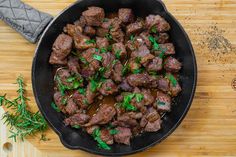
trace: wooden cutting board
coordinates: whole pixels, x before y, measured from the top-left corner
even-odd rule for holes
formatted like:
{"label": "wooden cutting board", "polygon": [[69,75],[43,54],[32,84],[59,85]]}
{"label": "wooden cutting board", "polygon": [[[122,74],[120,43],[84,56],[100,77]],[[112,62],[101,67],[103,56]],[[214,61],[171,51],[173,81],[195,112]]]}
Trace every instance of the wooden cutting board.
{"label": "wooden cutting board", "polygon": [[[184,27],[191,39],[197,59],[198,67],[198,82],[195,97],[190,110],[183,122],[176,130],[173,134],[160,144],[134,156],[164,156],[168,157],[175,156],[187,157],[194,156],[236,156],[236,89],[232,89],[232,81],[236,76],[236,0],[164,0],[168,9],[179,21]],[[8,93],[9,97],[15,97],[17,88],[14,83],[17,76],[21,74],[25,77],[27,88],[27,95],[31,98],[30,107],[33,111],[37,110],[32,91],[31,80],[31,65],[36,45],[31,44],[24,39],[10,28],[0,21],[0,94]],[[51,129],[46,133],[50,141],[40,142],[38,137],[29,138],[24,142],[15,143],[7,139],[8,134],[5,126],[1,123],[0,136],[0,157],[7,157],[66,157],[71,156],[75,157],[96,156],[80,151],[74,151],[64,148],[61,144],[57,136]],[[64,8],[76,0],[22,0],[25,2],[43,11],[56,15]],[[13,145],[12,150],[7,150],[4,142],[9,142]],[[228,45],[224,47],[221,45],[216,46],[211,43],[219,43],[223,42]]]}

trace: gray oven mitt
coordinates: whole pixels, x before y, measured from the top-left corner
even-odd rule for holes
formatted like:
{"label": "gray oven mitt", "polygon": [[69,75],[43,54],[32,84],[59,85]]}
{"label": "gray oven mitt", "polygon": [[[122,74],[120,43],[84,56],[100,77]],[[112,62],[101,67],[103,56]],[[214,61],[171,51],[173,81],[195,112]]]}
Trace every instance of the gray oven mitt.
{"label": "gray oven mitt", "polygon": [[33,43],[36,43],[44,29],[47,25],[52,19],[53,17],[50,15],[46,13],[41,12],[25,4],[19,0],[0,0],[0,18],[14,29],[21,34],[28,40]]}

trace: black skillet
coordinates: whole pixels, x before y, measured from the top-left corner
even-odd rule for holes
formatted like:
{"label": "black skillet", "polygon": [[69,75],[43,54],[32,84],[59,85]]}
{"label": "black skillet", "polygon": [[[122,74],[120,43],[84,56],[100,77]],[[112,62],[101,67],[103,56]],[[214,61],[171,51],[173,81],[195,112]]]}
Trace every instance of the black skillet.
{"label": "black skillet", "polygon": [[[197,67],[194,52],[190,40],[182,27],[172,15],[167,10],[164,4],[159,0],[79,0],[63,11],[51,21],[42,34],[37,46],[32,68],[32,82],[35,98],[38,106],[41,112],[51,126],[51,127],[58,135],[63,145],[68,148],[73,149],[80,149],[91,153],[108,156],[117,156],[130,154],[142,151],[160,142],[173,132],[181,122],[189,109],[192,102],[195,90],[197,77]],[[103,150],[98,148],[96,142],[87,133],[68,127],[63,124],[64,117],[62,113],[58,113],[49,105],[52,101],[53,89],[53,67],[48,62],[52,45],[57,36],[62,32],[64,26],[68,23],[72,23],[80,17],[82,11],[86,10],[87,6],[99,6],[105,9],[106,12],[114,12],[118,10],[118,8],[127,7],[132,8],[137,16],[145,17],[149,14],[159,14],[165,18],[170,24],[172,28],[169,33],[177,51],[176,57],[181,61],[183,66],[180,72],[180,78],[183,90],[180,95],[176,98],[172,107],[172,111],[163,117],[162,129],[160,131],[153,133],[145,133],[132,139],[130,146],[118,144],[112,145],[111,150]],[[43,26],[47,25],[51,18],[51,16],[33,9],[18,0],[0,0],[0,17],[18,31],[23,32],[22,35],[32,42],[35,42],[43,29]],[[13,9],[13,11],[19,9],[19,8],[24,10],[28,8],[27,16],[31,16],[30,11],[34,12],[35,20],[33,23],[32,16],[30,21],[15,20],[14,17],[9,16],[4,16],[4,9]],[[30,30],[27,24],[28,21],[36,25]],[[41,15],[40,23],[37,23],[37,17]],[[35,33],[31,33],[33,29]],[[43,17],[46,20],[42,20]]]}

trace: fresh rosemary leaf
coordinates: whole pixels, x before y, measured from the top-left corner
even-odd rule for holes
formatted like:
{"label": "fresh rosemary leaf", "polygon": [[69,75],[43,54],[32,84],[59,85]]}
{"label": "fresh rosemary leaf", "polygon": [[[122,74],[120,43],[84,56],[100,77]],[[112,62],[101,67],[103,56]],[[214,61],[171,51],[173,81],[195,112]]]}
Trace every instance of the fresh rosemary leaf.
{"label": "fresh rosemary leaf", "polygon": [[109,133],[112,135],[114,135],[118,133],[119,131],[116,129],[113,129],[109,130]]}
{"label": "fresh rosemary leaf", "polygon": [[99,61],[102,61],[102,56],[94,54],[93,53],[93,58]]}
{"label": "fresh rosemary leaf", "polygon": [[54,102],[53,103],[52,101],[51,106],[55,111],[60,112],[60,110]]}

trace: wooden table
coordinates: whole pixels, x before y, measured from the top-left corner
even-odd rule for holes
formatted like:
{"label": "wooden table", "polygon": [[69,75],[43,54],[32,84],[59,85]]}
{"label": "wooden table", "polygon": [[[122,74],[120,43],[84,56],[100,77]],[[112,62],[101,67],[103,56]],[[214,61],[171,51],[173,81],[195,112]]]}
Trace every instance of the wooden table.
{"label": "wooden table", "polygon": [[[236,156],[236,91],[231,86],[232,79],[236,78],[236,0],[164,0],[168,9],[181,23],[189,35],[193,44],[198,64],[198,84],[194,100],[191,109],[182,123],[173,134],[160,144],[146,151],[132,156],[164,156],[168,157],[175,156],[187,157],[194,156]],[[27,94],[31,99],[30,108],[34,111],[38,110],[33,97],[31,82],[31,65],[36,45],[31,44],[24,39],[10,28],[0,21],[0,94],[7,93],[11,97],[15,97],[17,87],[14,83],[17,76],[20,74],[24,75],[27,85]],[[30,138],[23,142],[15,143],[7,139],[8,134],[5,126],[1,123],[0,136],[0,157],[27,157],[76,157],[95,156],[81,151],[75,151],[69,150],[63,147],[55,133],[50,130],[46,133],[50,140],[46,142],[40,142],[38,137]],[[207,38],[207,33],[212,30],[211,26],[215,26],[221,30],[226,30],[221,34],[230,41],[233,47],[231,51],[225,52],[211,50],[207,47],[208,43],[204,42]],[[41,10],[54,15],[58,14],[61,10],[76,0],[23,0],[27,3]],[[8,151],[2,149],[4,142],[9,142],[13,144],[12,150]]]}

